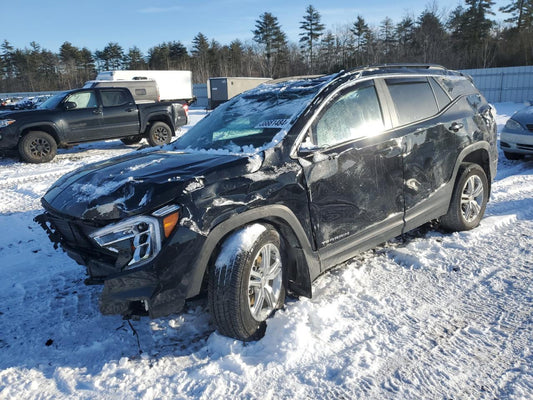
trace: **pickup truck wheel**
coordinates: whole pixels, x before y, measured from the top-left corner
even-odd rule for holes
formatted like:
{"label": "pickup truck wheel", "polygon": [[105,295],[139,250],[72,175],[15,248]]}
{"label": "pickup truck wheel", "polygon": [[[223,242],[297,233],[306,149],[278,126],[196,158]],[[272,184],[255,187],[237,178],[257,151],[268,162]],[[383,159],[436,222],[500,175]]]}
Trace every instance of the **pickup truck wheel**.
{"label": "pickup truck wheel", "polygon": [[31,163],[43,163],[51,161],[55,157],[57,150],[57,144],[52,136],[45,132],[41,131],[31,131],[21,138],[18,144],[18,151],[20,156],[23,161]]}
{"label": "pickup truck wheel", "polygon": [[461,231],[473,229],[478,225],[484,213],[488,199],[489,189],[487,177],[483,169],[478,164],[467,164],[459,169],[459,179],[455,187],[447,214],[442,217],[439,224],[445,229],[451,231]]}
{"label": "pickup truck wheel", "polygon": [[172,135],[171,129],[166,123],[162,122],[156,122],[151,125],[147,138],[148,143],[152,146],[159,146],[164,145],[170,143]]}
{"label": "pickup truck wheel", "polygon": [[259,340],[264,334],[266,327],[265,320],[284,304],[285,294],[283,263],[279,234],[273,227],[257,223],[246,227],[231,235],[223,244],[215,264],[210,270],[208,293],[210,311],[216,327],[221,334],[243,341]]}
{"label": "pickup truck wheel", "polygon": [[138,135],[133,135],[135,136],[130,136],[120,139],[124,144],[128,145],[132,145],[138,143],[142,140],[142,136]]}

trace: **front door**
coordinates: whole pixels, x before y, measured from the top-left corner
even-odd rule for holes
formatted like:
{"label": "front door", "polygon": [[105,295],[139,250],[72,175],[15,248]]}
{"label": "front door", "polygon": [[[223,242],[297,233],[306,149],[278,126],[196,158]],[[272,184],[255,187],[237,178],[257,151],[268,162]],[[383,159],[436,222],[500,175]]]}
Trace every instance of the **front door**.
{"label": "front door", "polygon": [[63,117],[64,127],[67,133],[70,142],[80,142],[87,141],[101,134],[102,112],[99,106],[95,92],[92,90],[86,90],[73,93],[66,98],[63,103],[65,110]]}
{"label": "front door", "polygon": [[378,237],[393,229],[401,232],[403,212],[403,174],[401,141],[389,134],[390,121],[384,117],[376,89],[372,81],[367,81],[336,93],[308,130],[306,139],[301,146],[299,154],[305,176],[309,195],[310,211],[317,249],[324,251],[335,262],[346,257],[362,247],[369,247],[370,241],[374,246]]}

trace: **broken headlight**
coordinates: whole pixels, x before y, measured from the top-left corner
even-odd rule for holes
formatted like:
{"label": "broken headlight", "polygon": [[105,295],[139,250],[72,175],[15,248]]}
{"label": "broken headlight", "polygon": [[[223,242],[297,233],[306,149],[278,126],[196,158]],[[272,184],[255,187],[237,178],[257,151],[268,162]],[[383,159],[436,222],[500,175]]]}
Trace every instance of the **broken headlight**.
{"label": "broken headlight", "polygon": [[138,216],[130,218],[115,224],[109,225],[91,234],[92,239],[102,248],[126,260],[126,269],[137,267],[151,260],[158,254],[161,249],[162,240],[170,235],[177,223],[179,218],[179,206],[167,206],[158,210],[152,214],[154,216]]}

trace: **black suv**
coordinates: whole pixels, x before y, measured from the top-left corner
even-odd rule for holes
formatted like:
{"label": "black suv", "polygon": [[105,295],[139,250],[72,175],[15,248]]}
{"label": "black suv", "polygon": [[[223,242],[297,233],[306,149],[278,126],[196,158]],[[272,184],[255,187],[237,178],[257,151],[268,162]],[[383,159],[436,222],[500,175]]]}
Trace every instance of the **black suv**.
{"label": "black suv", "polygon": [[266,319],[284,303],[285,292],[311,297],[313,279],[329,268],[365,250],[437,218],[446,230],[466,230],[477,226],[485,210],[497,164],[496,127],[492,109],[467,76],[433,65],[387,65],[359,69],[328,76],[295,78],[272,81],[236,97],[216,109],[175,142],[159,150],[139,151],[81,168],[60,178],[41,199],[46,212],[37,218],[53,240],[89,271],[88,283],[104,283],[99,309],[104,313],[130,315],[143,313],[155,318],[180,311],[187,300],[207,290],[210,312],[220,333],[243,340],[257,339],[264,331]]}

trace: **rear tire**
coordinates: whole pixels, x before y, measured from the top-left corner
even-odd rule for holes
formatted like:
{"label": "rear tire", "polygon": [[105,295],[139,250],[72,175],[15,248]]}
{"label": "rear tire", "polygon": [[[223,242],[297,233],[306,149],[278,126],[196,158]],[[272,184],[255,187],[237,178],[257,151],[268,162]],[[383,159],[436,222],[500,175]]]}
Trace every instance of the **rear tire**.
{"label": "rear tire", "polygon": [[57,152],[57,144],[54,138],[46,132],[40,131],[31,131],[21,138],[18,144],[18,151],[22,160],[29,163],[43,163],[51,161],[55,156]]}
{"label": "rear tire", "polygon": [[441,228],[451,231],[462,231],[472,229],[479,225],[480,221],[483,216],[488,201],[489,189],[487,177],[483,169],[478,164],[466,164],[459,169],[459,178],[455,187],[447,214],[442,217],[440,221]]}
{"label": "rear tire", "polygon": [[280,237],[277,231],[271,226],[257,223],[246,227],[236,232],[226,239],[215,264],[210,270],[208,293],[210,311],[214,322],[219,332],[223,335],[244,341],[257,340],[264,336],[266,321],[275,311],[283,306],[285,299],[285,287]]}
{"label": "rear tire", "polygon": [[154,123],[150,126],[149,132],[147,136],[147,140],[150,146],[159,146],[164,145],[170,143],[172,136],[172,132],[170,127],[166,123],[158,121]]}

